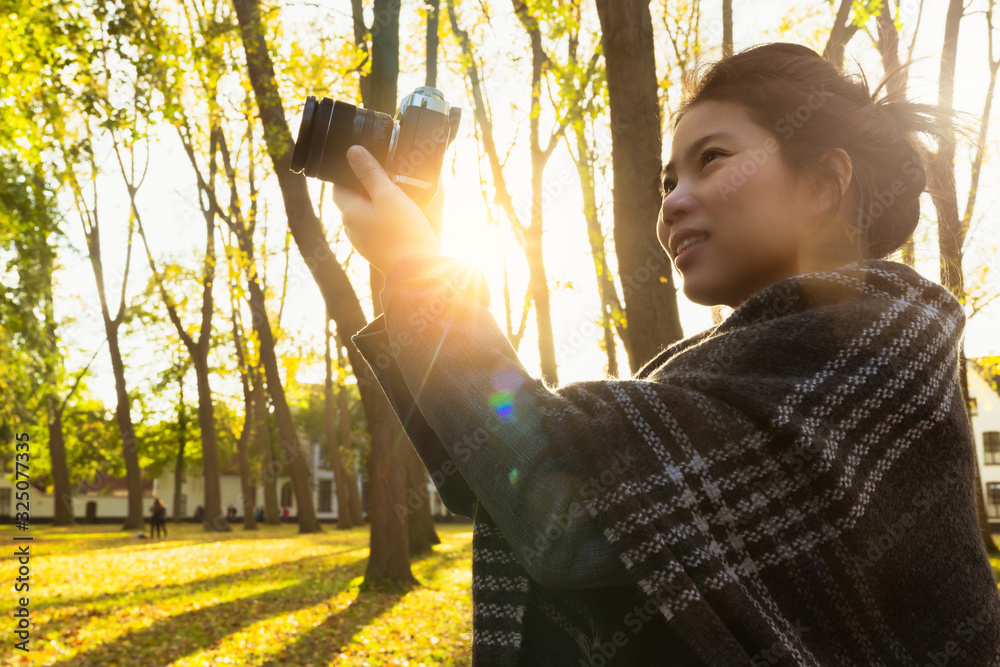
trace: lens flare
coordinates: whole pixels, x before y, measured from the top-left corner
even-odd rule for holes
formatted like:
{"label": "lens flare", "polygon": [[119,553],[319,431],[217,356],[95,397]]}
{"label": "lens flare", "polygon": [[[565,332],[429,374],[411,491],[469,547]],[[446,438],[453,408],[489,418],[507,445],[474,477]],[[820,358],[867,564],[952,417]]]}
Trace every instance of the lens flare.
{"label": "lens flare", "polygon": [[493,393],[488,400],[498,417],[508,419],[513,411],[513,392],[506,390],[502,390]]}

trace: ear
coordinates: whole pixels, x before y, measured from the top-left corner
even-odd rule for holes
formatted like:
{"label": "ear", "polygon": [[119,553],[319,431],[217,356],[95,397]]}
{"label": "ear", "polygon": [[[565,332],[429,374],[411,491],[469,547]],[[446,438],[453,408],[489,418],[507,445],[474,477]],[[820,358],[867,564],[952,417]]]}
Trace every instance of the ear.
{"label": "ear", "polygon": [[[834,171],[837,177],[841,195],[841,197],[845,197],[850,185],[853,171],[852,162],[850,157],[844,149],[840,148],[836,148],[826,152],[820,160]],[[832,184],[827,183],[823,191],[818,193],[823,198],[824,208],[831,206],[835,203],[831,195],[833,191],[829,189]]]}

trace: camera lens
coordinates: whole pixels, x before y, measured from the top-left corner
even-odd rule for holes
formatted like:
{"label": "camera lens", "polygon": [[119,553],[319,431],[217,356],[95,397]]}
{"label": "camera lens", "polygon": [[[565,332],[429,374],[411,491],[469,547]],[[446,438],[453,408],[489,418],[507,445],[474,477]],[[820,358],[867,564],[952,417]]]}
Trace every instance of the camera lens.
{"label": "camera lens", "polygon": [[349,147],[356,144],[362,145],[385,167],[395,123],[389,115],[369,109],[361,109],[351,104],[324,98],[317,104],[315,97],[311,96],[307,99],[290,167],[292,171],[364,192],[363,187],[354,175],[346,159],[346,152]]}
{"label": "camera lens", "polygon": [[315,115],[318,105],[316,96],[308,96],[304,107],[303,114],[291,161],[291,172],[301,173],[305,167],[309,156],[309,149],[315,127]]}

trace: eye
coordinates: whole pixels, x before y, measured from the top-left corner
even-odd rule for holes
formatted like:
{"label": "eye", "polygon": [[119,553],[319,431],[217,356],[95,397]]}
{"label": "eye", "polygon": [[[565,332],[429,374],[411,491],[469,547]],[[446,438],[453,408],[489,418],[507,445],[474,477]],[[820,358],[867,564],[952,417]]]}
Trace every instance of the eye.
{"label": "eye", "polygon": [[725,155],[718,150],[712,149],[708,149],[702,153],[702,163],[705,164],[707,156],[714,155],[720,156]]}
{"label": "eye", "polygon": [[666,197],[672,190],[676,185],[672,179],[665,179],[661,184],[660,189],[661,199]]}
{"label": "eye", "polygon": [[[671,179],[665,178],[661,184],[660,189],[661,199],[666,197],[677,184]],[[708,162],[707,158],[712,155],[723,156],[726,154],[715,149],[708,149],[701,154],[701,160],[703,165]]]}

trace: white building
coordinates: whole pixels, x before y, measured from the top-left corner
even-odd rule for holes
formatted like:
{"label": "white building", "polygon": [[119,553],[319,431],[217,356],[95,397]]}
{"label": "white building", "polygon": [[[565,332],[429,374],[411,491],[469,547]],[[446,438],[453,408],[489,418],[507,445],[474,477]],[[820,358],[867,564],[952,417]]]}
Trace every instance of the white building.
{"label": "white building", "polygon": [[968,373],[969,395],[972,406],[972,428],[974,435],[981,479],[988,517],[995,530],[1000,527],[1000,396],[981,375],[978,366],[969,359]]}
{"label": "white building", "polygon": [[[76,521],[83,523],[101,523],[124,521],[128,513],[128,500],[127,487],[125,478],[104,476],[78,486],[72,496],[73,514]],[[54,516],[55,498],[54,493],[45,493],[32,485],[27,490],[30,521],[50,522]],[[15,474],[0,474],[0,521],[13,520],[21,509],[16,506],[17,492]],[[148,510],[153,501],[153,486],[151,481],[143,480],[143,507],[148,517]]]}
{"label": "white building", "polygon": [[[124,520],[127,516],[128,500],[125,479],[106,476],[80,486],[72,496],[74,519],[82,523],[106,523]],[[314,506],[320,520],[335,521],[339,515],[334,472],[322,462],[320,443],[310,443],[311,458],[307,459]],[[174,518],[174,470],[165,470],[157,479],[143,479],[143,500],[144,516],[148,521],[150,514],[149,509],[157,496],[166,505],[168,518]],[[181,505],[181,516],[186,519],[192,519],[198,506],[204,504],[204,475],[186,476],[182,484]],[[42,492],[32,485],[29,489],[30,521],[51,522],[54,515],[54,494]],[[18,510],[16,506],[17,492],[13,474],[6,475],[0,474],[0,522],[12,522]],[[239,474],[225,473],[220,475],[221,506],[224,512],[231,503],[237,508],[237,516],[242,518],[241,488]],[[297,515],[295,496],[286,466],[277,479],[279,509],[288,508],[290,518]],[[424,497],[429,499],[432,516],[443,517],[452,516],[441,500],[429,476],[425,475],[427,490]],[[368,486],[359,473],[354,482],[359,490],[363,516],[367,518]],[[263,484],[259,483],[255,490],[255,506],[263,508]]]}
{"label": "white building", "polygon": [[[320,520],[336,521],[339,511],[334,471],[323,463],[320,443],[308,443],[311,455],[307,460],[314,507]],[[185,518],[193,518],[197,507],[204,504],[204,477],[187,475],[183,481],[181,497],[181,515]],[[242,517],[242,493],[239,474],[221,474],[220,479],[220,495],[223,512],[231,504],[237,508],[237,516]],[[166,504],[169,518],[174,516],[174,472],[165,471],[153,481],[153,494]],[[297,515],[295,496],[286,465],[277,478],[279,511],[288,508],[289,518]],[[425,470],[426,495],[429,499],[432,516],[451,517]],[[362,515],[367,519],[368,486],[359,473],[353,482],[357,485],[362,507]],[[254,505],[263,509],[264,503],[264,488],[262,483],[258,483],[255,489]]]}

